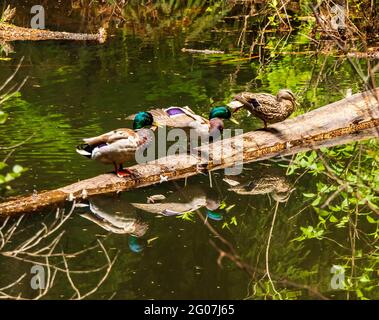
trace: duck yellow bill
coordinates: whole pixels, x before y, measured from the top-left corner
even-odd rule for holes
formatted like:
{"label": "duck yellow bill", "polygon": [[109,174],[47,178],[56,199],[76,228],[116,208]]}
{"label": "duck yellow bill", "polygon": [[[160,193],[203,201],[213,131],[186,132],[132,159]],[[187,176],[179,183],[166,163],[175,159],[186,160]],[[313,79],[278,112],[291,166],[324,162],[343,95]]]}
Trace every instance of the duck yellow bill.
{"label": "duck yellow bill", "polygon": [[235,118],[231,117],[229,120],[235,124],[239,125],[239,123]]}
{"label": "duck yellow bill", "polygon": [[155,121],[152,123],[153,126],[161,128],[164,127],[162,125]]}

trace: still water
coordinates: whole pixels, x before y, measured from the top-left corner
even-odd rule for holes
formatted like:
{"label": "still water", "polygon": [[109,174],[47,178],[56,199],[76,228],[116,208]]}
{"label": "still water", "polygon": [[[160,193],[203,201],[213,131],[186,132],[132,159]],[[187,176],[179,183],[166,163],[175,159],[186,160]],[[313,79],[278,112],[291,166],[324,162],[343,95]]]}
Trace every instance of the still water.
{"label": "still water", "polygon": [[[277,287],[284,297],[309,299],[316,296],[301,286],[311,286],[329,298],[346,297],[346,293],[330,289],[331,267],[337,264],[345,249],[332,241],[311,240],[304,242],[293,241],[300,233],[300,228],[315,219],[313,209],[304,207],[302,194],[314,192],[316,180],[308,173],[300,178],[286,175],[288,160],[278,161],[266,161],[245,166],[243,175],[236,177],[224,177],[223,172],[213,172],[211,188],[208,176],[193,177],[184,182],[166,183],[121,194],[98,196],[71,210],[72,204],[68,203],[57,213],[55,209],[23,218],[18,238],[9,245],[9,250],[40,230],[44,224],[50,226],[55,219],[67,218],[58,229],[29,251],[48,255],[52,246],[54,254],[49,259],[21,254],[22,259],[0,256],[0,287],[10,283],[25,273],[25,277],[12,289],[11,294],[32,297],[37,293],[30,287],[32,263],[23,260],[32,260],[51,265],[52,275],[57,269],[53,287],[43,298],[71,298],[75,293],[65,270],[69,268],[72,280],[83,295],[95,288],[91,298],[142,299],[259,299],[268,297],[267,278],[258,283],[265,273],[267,240],[276,207],[277,215],[269,252],[270,277],[294,281],[294,286],[278,282]],[[0,130],[1,146],[14,145],[32,137],[10,156],[9,165],[18,164],[28,169],[21,177],[13,182],[3,198],[59,187],[112,170],[78,155],[74,148],[83,138],[132,124],[124,119],[127,115],[154,107],[187,106],[206,116],[211,106],[225,103],[240,90],[252,90],[276,93],[278,89],[288,87],[298,95],[301,105],[297,115],[342,98],[350,87],[355,93],[361,89],[349,63],[345,59],[312,52],[312,45],[299,35],[291,35],[286,43],[288,54],[273,54],[268,46],[263,67],[258,59],[240,59],[232,35],[208,32],[205,36],[187,38],[182,32],[153,38],[126,30],[114,30],[106,44],[70,42],[20,42],[12,44],[15,50],[4,60],[0,60],[0,84],[8,78],[23,56],[24,60],[14,82],[29,78],[19,95],[1,105],[9,115],[8,121]],[[189,54],[181,51],[182,47],[226,50],[226,55]],[[239,119],[245,131],[259,129],[262,123],[240,114]],[[51,23],[49,27],[75,31],[79,22]],[[147,204],[147,198],[158,193],[167,199]],[[163,210],[185,212],[184,216],[157,214]],[[333,237],[348,247],[346,235],[342,233]],[[233,259],[219,258],[222,251],[235,253]],[[250,274],[237,265],[239,260],[250,266]],[[272,33],[272,47],[283,37]],[[238,181],[233,186],[227,178]],[[50,244],[59,235],[57,243]]]}

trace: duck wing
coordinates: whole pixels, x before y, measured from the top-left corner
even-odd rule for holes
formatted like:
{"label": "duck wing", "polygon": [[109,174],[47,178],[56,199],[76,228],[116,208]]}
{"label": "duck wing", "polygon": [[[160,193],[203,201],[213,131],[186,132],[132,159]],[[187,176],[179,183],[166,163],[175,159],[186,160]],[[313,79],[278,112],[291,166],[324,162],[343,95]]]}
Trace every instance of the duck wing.
{"label": "duck wing", "polygon": [[139,139],[139,135],[131,129],[125,128],[120,128],[95,137],[92,137],[83,139],[83,141],[87,144],[91,146],[103,144],[109,144],[113,143],[118,140],[124,139],[128,139],[132,141],[134,140],[138,140]]}
{"label": "duck wing", "polygon": [[108,138],[108,143],[102,143],[98,145],[94,146],[90,146],[90,148],[93,148],[91,152],[91,159],[97,160],[104,163],[114,163],[121,164],[127,161],[133,160],[137,151],[143,144],[144,140],[139,136],[133,134],[126,137],[114,140]]}
{"label": "duck wing", "polygon": [[256,95],[255,99],[259,105],[255,109],[255,114],[259,117],[270,123],[274,123],[275,122],[284,120],[288,115],[285,110],[284,111],[282,105],[275,96],[268,94],[262,94],[264,93]]}
{"label": "duck wing", "polygon": [[270,94],[266,93],[257,93],[243,92],[235,97],[236,100],[248,106],[250,111],[259,117],[264,119],[265,121],[269,121],[274,120],[281,117],[283,112],[281,107],[276,97]]}
{"label": "duck wing", "polygon": [[200,123],[201,124],[209,124],[209,120],[208,120],[192,111],[188,106],[184,106],[186,107],[181,108],[184,113],[190,118]]}
{"label": "duck wing", "polygon": [[[177,107],[173,106],[165,109],[155,109],[149,110],[153,117],[155,122],[161,125],[171,127],[178,128],[182,128],[191,127],[191,123],[195,121],[201,124],[208,124],[209,121],[193,112],[189,107]],[[128,117],[126,117],[130,120],[134,120],[135,114]]]}
{"label": "duck wing", "polygon": [[277,103],[276,97],[270,94],[266,93],[259,93],[243,92],[235,96],[235,100],[239,101],[245,104],[250,104],[250,107],[255,108],[255,109],[260,107],[263,105],[276,105]]}

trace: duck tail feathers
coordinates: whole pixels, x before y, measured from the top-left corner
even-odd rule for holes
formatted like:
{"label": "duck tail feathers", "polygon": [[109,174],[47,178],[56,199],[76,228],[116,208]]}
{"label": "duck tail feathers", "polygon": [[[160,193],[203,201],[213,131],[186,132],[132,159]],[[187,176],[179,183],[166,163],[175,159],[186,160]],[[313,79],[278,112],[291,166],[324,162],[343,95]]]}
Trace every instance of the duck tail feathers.
{"label": "duck tail feathers", "polygon": [[91,158],[93,149],[93,147],[88,144],[84,144],[77,146],[76,151],[79,154],[84,156],[88,158]]}

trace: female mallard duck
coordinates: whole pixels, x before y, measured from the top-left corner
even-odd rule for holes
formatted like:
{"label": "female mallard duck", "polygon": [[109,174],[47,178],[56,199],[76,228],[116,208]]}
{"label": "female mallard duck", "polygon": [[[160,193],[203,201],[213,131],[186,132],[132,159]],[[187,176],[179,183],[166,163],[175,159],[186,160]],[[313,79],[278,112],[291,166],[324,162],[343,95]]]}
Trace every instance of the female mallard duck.
{"label": "female mallard duck", "polygon": [[256,93],[244,92],[235,96],[233,101],[228,106],[232,108],[234,113],[241,108],[244,108],[264,122],[264,127],[267,128],[267,123],[276,123],[284,120],[290,116],[293,112],[297,103],[294,95],[290,89],[281,89],[276,96],[265,93]]}
{"label": "female mallard duck", "polygon": [[[164,126],[176,128],[191,129],[195,130],[199,136],[207,138],[210,136],[216,136],[223,132],[224,126],[223,119],[227,119],[238,124],[232,117],[231,111],[225,106],[219,106],[212,109],[209,115],[209,120],[195,113],[188,107],[174,107],[176,106],[163,109],[155,109],[148,111],[152,114],[155,121]],[[132,115],[126,119],[133,119],[134,115]]]}
{"label": "female mallard duck", "polygon": [[[94,160],[100,161],[105,164],[114,164],[115,172],[119,177],[124,177],[133,173],[128,170],[123,168],[123,163],[134,159],[136,151],[141,148],[145,148],[152,140],[152,133],[151,129],[154,130],[156,125],[153,120],[152,114],[148,112],[140,112],[135,115],[133,125],[133,129],[123,128],[114,130],[96,137],[87,138],[82,140],[86,143],[77,147],[76,151],[80,154]],[[148,126],[154,126],[150,129],[144,129]]]}

